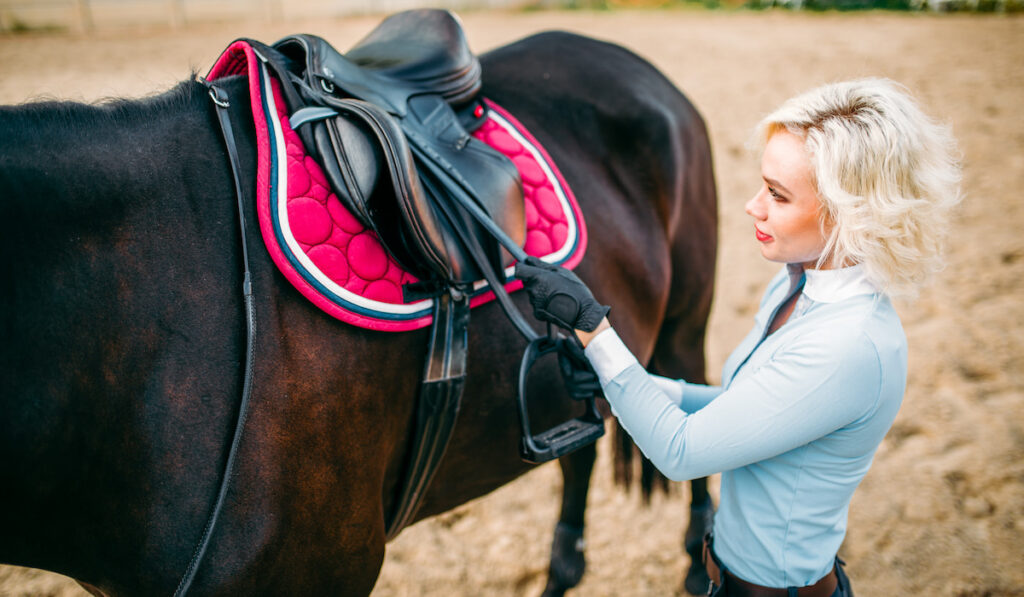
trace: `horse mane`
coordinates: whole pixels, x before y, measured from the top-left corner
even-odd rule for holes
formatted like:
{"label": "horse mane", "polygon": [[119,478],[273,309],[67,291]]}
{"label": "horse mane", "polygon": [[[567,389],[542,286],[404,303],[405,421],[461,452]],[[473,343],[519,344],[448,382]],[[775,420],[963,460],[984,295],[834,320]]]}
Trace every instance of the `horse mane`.
{"label": "horse mane", "polygon": [[[67,133],[87,127],[107,126],[144,119],[154,112],[177,111],[190,108],[205,97],[205,87],[198,81],[194,72],[190,78],[180,82],[168,90],[139,98],[121,97],[108,97],[89,102],[44,97],[9,106],[0,106],[0,114],[20,118],[24,121],[43,126],[52,125],[57,126]],[[45,129],[37,132],[45,134]]]}
{"label": "horse mane", "polygon": [[141,98],[107,98],[92,102],[51,99],[39,99],[20,104],[0,107],[0,189],[4,199],[0,203],[0,216],[31,218],[45,216],[64,221],[115,213],[112,209],[131,201],[139,195],[125,195],[124,189],[155,189],[164,175],[159,164],[186,150],[202,151],[197,139],[188,135],[199,127],[208,127],[210,100],[205,86],[194,76],[165,91]]}

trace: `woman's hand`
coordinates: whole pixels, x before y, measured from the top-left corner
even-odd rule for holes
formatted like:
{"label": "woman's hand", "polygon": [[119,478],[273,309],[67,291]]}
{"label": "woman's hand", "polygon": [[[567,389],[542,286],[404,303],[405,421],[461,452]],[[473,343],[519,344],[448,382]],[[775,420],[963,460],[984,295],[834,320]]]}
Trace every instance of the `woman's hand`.
{"label": "woman's hand", "polygon": [[562,267],[546,263],[532,256],[516,263],[515,276],[522,280],[537,318],[560,326],[566,329],[594,332],[605,318],[610,308],[597,302],[588,287],[572,272]]}

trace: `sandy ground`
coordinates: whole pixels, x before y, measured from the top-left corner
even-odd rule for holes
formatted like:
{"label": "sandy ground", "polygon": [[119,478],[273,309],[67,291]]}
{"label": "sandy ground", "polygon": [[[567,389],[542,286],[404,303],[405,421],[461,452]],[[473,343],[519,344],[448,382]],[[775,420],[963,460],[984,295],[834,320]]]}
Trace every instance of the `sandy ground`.
{"label": "sandy ground", "polygon": [[[893,77],[913,90],[933,115],[952,124],[964,154],[966,200],[957,218],[946,272],[918,301],[898,304],[910,342],[910,379],[903,408],[851,506],[848,536],[842,551],[858,595],[926,595],[981,596],[1024,595],[1024,304],[1024,204],[1018,194],[1024,187],[1024,66],[1024,18],[967,15],[718,13],[688,12],[532,13],[463,13],[472,47],[479,52],[541,29],[564,28],[619,42],[650,59],[693,99],[710,124],[720,196],[721,236],[718,289],[710,327],[709,374],[714,381],[727,354],[747,331],[762,287],[776,269],[759,257],[742,204],[757,186],[757,165],[743,144],[757,119],[792,94],[827,81],[869,75]],[[551,532],[557,516],[561,480],[556,466],[548,465],[471,504],[408,529],[390,547],[374,596],[538,595],[544,585]],[[378,19],[362,17],[315,21],[195,26],[175,33],[164,29],[104,31],[93,36],[33,35],[0,37],[0,102],[13,103],[42,96],[89,100],[107,96],[140,95],[168,88],[195,69],[203,73],[229,41],[242,35],[268,41],[299,30],[319,33],[343,47],[361,37]],[[603,443],[588,512],[588,574],[574,595],[676,595],[687,560],[679,548],[687,514],[685,485],[643,507],[636,492],[628,495],[612,485],[608,445]],[[61,576],[0,566],[0,595],[81,595],[81,590]]]}

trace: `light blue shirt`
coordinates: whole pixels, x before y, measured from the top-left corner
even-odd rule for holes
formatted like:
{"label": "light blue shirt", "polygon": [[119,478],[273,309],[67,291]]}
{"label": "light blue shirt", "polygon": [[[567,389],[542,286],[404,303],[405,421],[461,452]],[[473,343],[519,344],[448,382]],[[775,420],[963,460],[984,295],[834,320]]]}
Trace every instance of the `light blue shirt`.
{"label": "light blue shirt", "polygon": [[[652,463],[670,479],[685,480],[722,472],[720,504],[714,523],[716,553],[730,572],[751,583],[780,588],[812,584],[828,573],[845,534],[850,498],[869,468],[876,449],[895,418],[904,394],[907,368],[906,338],[892,303],[868,282],[861,267],[803,272],[793,266],[783,269],[769,284],[752,329],[724,364],[721,387],[692,384],[648,374],[611,329],[593,338],[586,350],[616,416]],[[765,331],[776,310],[793,292],[802,292],[787,323],[767,337]]]}

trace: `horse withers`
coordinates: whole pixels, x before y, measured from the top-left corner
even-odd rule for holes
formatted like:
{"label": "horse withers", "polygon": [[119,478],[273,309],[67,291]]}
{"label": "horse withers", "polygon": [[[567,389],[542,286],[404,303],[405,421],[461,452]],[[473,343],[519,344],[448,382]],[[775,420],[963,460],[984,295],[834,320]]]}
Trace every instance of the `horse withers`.
{"label": "horse withers", "polygon": [[[61,572],[104,594],[172,594],[189,564],[218,493],[242,394],[247,329],[240,290],[242,268],[231,174],[207,88],[188,80],[161,96],[91,105],[50,102],[0,108],[0,217],[9,225],[2,242],[5,282],[0,293],[5,341],[0,351],[1,453],[7,473],[0,499],[0,561]],[[193,594],[369,594],[385,554],[385,526],[403,476],[428,330],[384,334],[327,318],[288,283],[260,247],[253,205],[246,204],[257,336],[251,401],[224,508],[192,587]],[[546,147],[577,196],[589,228],[590,247],[576,270],[601,300],[614,306],[614,325],[637,356],[661,373],[699,380],[703,371],[703,335],[711,297],[716,237],[716,205],[708,142],[702,119],[686,99],[652,66],[621,47],[565,33],[544,33],[483,55],[483,94],[516,115]],[[515,393],[517,363],[525,344],[493,302],[473,310],[465,393],[454,435],[415,519],[434,515],[489,492],[529,469],[518,457]],[[533,405],[538,426],[564,420],[575,411],[553,377],[548,398]],[[255,138],[239,125],[241,162],[255,164]],[[223,83],[233,103],[246,103],[246,80],[237,77]],[[241,181],[250,196],[255,182]],[[520,292],[513,301],[527,309]]]}

